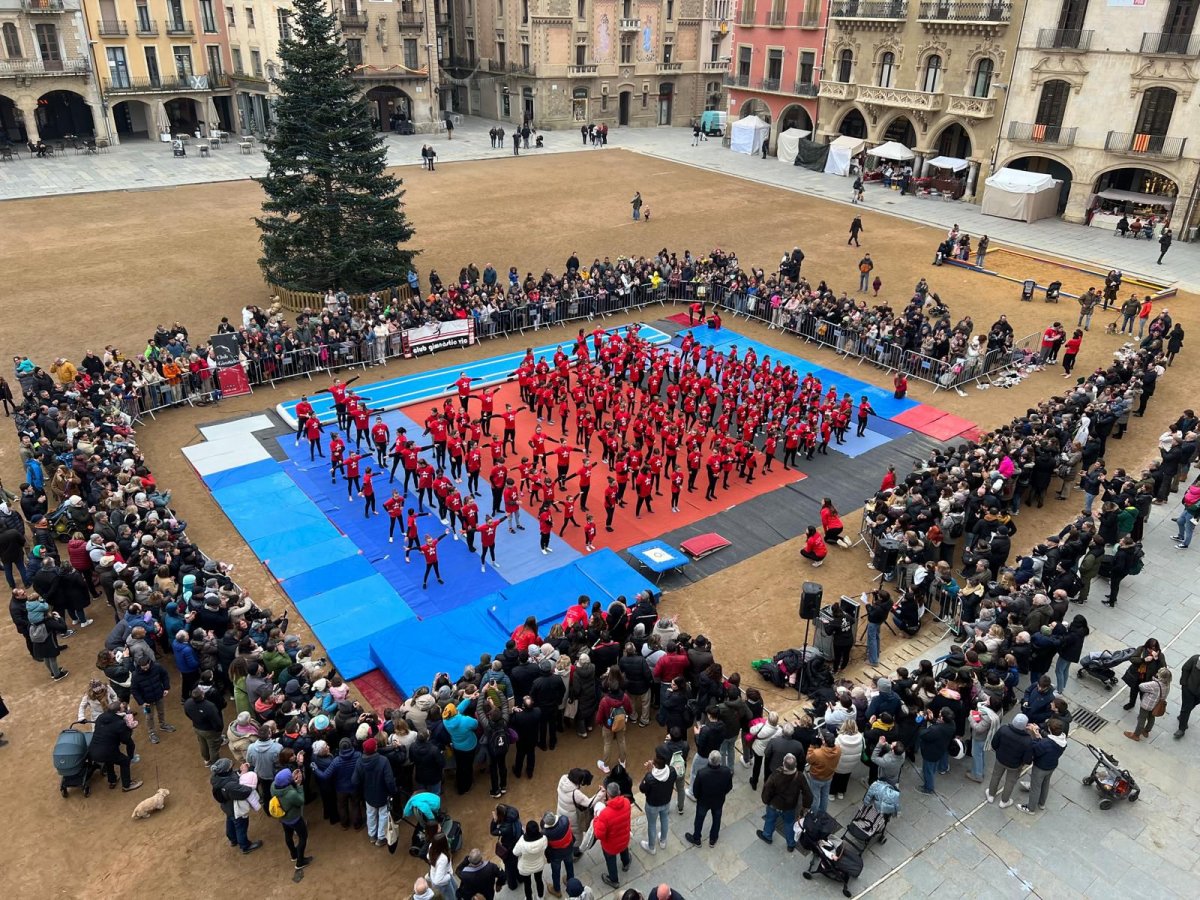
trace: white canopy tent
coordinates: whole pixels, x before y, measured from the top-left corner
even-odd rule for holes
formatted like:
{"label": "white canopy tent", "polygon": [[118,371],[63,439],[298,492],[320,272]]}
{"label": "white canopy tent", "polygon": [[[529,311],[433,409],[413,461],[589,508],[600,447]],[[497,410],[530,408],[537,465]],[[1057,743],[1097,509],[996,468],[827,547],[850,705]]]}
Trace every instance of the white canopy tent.
{"label": "white canopy tent", "polygon": [[732,124],[730,131],[730,149],[737,153],[754,154],[760,152],[763,144],[770,134],[770,125],[757,116],[749,115]]}
{"label": "white canopy tent", "polygon": [[928,167],[958,172],[963,171],[969,168],[969,163],[967,160],[955,157],[939,156],[927,161]]}
{"label": "white canopy tent", "polygon": [[778,135],[776,148],[778,161],[793,166],[798,150],[800,140],[809,137],[811,131],[794,128],[790,128]]}
{"label": "white canopy tent", "polygon": [[981,211],[985,214],[1028,222],[1056,215],[1062,182],[1047,174],[1007,168],[1002,168],[986,179],[987,190],[984,194]]}
{"label": "white canopy tent", "polygon": [[1109,188],[1094,195],[1098,198],[1145,205],[1155,205],[1170,209],[1175,205],[1176,201],[1173,197]]}
{"label": "white canopy tent", "polygon": [[889,141],[867,151],[867,155],[894,161],[904,161],[913,159],[915,154],[902,144],[894,141]]}
{"label": "white canopy tent", "polygon": [[865,146],[865,141],[859,138],[842,135],[829,144],[829,152],[824,171],[829,174],[848,175],[852,157],[860,153]]}

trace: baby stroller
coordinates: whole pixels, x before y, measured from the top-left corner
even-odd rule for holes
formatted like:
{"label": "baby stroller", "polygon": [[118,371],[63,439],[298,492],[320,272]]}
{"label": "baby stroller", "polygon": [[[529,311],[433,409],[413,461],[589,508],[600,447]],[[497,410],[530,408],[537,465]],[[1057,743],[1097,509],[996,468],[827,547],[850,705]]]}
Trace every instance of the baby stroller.
{"label": "baby stroller", "polygon": [[808,813],[793,825],[796,844],[805,852],[816,852],[819,843],[834,833],[840,826],[837,820],[827,813],[815,810]]}
{"label": "baby stroller", "polygon": [[861,852],[849,841],[844,839],[839,841],[827,839],[819,842],[809,868],[802,873],[805,880],[812,880],[814,874],[821,874],[833,880],[841,883],[843,897],[851,897],[852,893],[848,886],[848,882],[859,875],[863,868]]}
{"label": "baby stroller", "polygon": [[1046,286],[1044,302],[1048,303],[1052,302],[1058,304],[1062,286],[1062,281],[1053,281]]}
{"label": "baby stroller", "polygon": [[1127,770],[1118,767],[1118,760],[1103,750],[1089,744],[1088,748],[1097,761],[1090,775],[1083,777],[1082,782],[1084,786],[1095,785],[1101,797],[1099,805],[1101,810],[1110,809],[1116,800],[1136,801],[1140,795],[1140,790],[1132,776]]}
{"label": "baby stroller", "polygon": [[427,858],[430,840],[431,836],[437,833],[438,829],[446,836],[451,852],[456,852],[461,849],[463,842],[463,833],[461,825],[458,821],[452,819],[448,813],[439,812],[436,822],[426,821],[418,814],[411,840],[409,854],[414,857]]}
{"label": "baby stroller", "polygon": [[887,841],[886,830],[889,817],[879,810],[874,804],[864,801],[843,835],[843,841],[850,842],[861,854],[874,840],[881,845]]}
{"label": "baby stroller", "polygon": [[74,726],[83,722],[77,722],[61,732],[54,746],[52,756],[54,768],[60,776],[60,793],[64,798],[68,797],[70,788],[81,788],[85,797],[90,796],[90,780],[99,767],[88,755],[92,736],[92,732],[77,730]]}
{"label": "baby stroller", "polygon": [[1080,660],[1077,676],[1082,678],[1085,672],[1103,683],[1105,689],[1111,691],[1118,679],[1114,671],[1115,667],[1128,661],[1137,654],[1138,648],[1134,647],[1121,650],[1107,650],[1085,654]]}

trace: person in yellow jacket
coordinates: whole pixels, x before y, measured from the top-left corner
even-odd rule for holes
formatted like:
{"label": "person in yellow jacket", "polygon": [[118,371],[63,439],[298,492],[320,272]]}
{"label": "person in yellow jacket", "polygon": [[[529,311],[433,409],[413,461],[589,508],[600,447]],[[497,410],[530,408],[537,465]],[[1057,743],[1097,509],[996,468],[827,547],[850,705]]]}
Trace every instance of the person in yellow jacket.
{"label": "person in yellow jacket", "polygon": [[61,385],[68,386],[74,383],[78,373],[77,368],[69,361],[59,358],[54,361],[49,370],[52,375],[56,375]]}

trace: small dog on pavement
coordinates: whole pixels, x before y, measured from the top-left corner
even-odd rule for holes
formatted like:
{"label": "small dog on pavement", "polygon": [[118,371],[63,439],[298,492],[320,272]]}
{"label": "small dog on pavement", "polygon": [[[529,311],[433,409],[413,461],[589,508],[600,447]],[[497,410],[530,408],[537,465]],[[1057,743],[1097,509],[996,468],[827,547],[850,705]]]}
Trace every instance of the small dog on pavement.
{"label": "small dog on pavement", "polygon": [[154,795],[139,802],[133,811],[132,818],[137,819],[142,819],[149,818],[153,812],[163,809],[165,805],[165,801],[169,794],[169,790],[161,787]]}

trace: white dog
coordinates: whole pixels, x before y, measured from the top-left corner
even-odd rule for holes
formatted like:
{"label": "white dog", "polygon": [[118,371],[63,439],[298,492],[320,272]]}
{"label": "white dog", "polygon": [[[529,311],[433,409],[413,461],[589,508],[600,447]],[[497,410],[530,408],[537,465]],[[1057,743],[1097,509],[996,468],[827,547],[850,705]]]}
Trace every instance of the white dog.
{"label": "white dog", "polygon": [[149,818],[153,812],[164,808],[166,798],[169,796],[169,790],[161,787],[154,795],[138,803],[133,812],[132,818],[137,819],[142,819]]}

